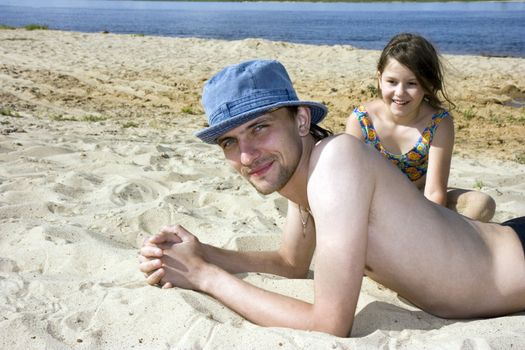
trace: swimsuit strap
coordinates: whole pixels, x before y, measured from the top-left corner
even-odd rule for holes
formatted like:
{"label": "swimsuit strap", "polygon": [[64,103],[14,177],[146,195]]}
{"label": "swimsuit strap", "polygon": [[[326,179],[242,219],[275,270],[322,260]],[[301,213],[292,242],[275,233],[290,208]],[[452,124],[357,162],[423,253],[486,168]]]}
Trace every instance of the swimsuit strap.
{"label": "swimsuit strap", "polygon": [[[432,141],[435,134],[435,132],[438,126],[444,118],[449,116],[449,115],[448,111],[442,111],[441,113],[437,113],[432,115],[432,118],[430,123],[429,124],[425,129],[422,134],[421,141],[427,143],[430,145]],[[428,129],[428,134],[427,132]]]}
{"label": "swimsuit strap", "polygon": [[376,146],[379,141],[374,127],[372,122],[368,115],[368,114],[364,106],[360,106],[355,108],[352,114],[356,117],[359,122],[362,133],[366,143],[372,144],[372,145]]}

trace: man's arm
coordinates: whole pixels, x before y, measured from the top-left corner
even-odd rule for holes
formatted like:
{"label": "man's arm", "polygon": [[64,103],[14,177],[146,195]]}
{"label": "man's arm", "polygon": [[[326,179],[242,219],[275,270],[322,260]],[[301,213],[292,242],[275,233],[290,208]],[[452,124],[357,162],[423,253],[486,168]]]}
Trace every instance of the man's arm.
{"label": "man's arm", "polygon": [[315,219],[316,235],[316,261],[314,281],[315,295],[313,304],[308,303],[257,288],[228,274],[217,271],[210,272],[210,278],[202,286],[204,291],[253,322],[266,326],[279,326],[320,331],[340,336],[347,336],[351,329],[360,290],[365,263],[368,227],[368,217],[374,189],[374,172],[368,168],[369,161],[368,156],[373,151],[354,138],[343,135],[337,137],[318,147],[313,155],[315,164],[308,182],[308,197],[311,210]]}
{"label": "man's arm", "polygon": [[289,201],[286,221],[283,231],[282,238],[279,250],[275,251],[238,251],[228,250],[208,245],[204,245],[205,256],[207,261],[231,273],[254,272],[268,273],[282,276],[290,278],[305,278],[308,273],[315,246],[315,230],[312,218],[309,218],[303,233],[303,226],[300,219],[300,215],[298,207],[295,203]]}
{"label": "man's arm", "polygon": [[[316,267],[314,280],[315,296],[313,304],[261,289],[239,279],[218,266],[204,261],[202,247],[194,236],[186,232],[179,232],[182,242],[165,251],[162,281],[173,285],[205,292],[254,323],[265,326],[277,326],[326,332],[340,336],[347,336],[351,328],[360,290],[366,255],[368,216],[374,189],[374,172],[369,168],[365,153],[369,155],[374,150],[365,150],[366,146],[354,138],[346,135],[341,135],[326,143],[313,157],[319,159],[312,171],[308,186],[308,196],[317,231]],[[301,218],[297,217],[290,222],[296,222]],[[295,215],[293,211],[287,215]]]}
{"label": "man's arm", "polygon": [[[291,278],[306,278],[315,247],[315,231],[312,217],[308,219],[306,227],[303,229],[298,208],[294,202],[288,202],[288,213],[279,250],[275,251],[237,251],[225,249],[201,243],[203,256],[206,261],[219,267],[230,273],[257,272],[268,273]],[[160,233],[146,240],[141,250],[141,270],[145,272],[160,268],[162,265],[159,259],[163,256],[163,250],[181,242],[178,235],[183,228],[177,225],[163,227]],[[148,278],[148,283],[155,284],[158,282],[153,283]]]}

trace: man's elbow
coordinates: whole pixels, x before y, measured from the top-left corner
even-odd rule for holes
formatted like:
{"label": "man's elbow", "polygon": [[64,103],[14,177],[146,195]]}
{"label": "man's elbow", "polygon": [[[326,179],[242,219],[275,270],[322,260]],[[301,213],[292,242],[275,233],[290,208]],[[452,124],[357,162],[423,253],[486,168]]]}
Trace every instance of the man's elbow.
{"label": "man's elbow", "polygon": [[287,255],[280,251],[278,253],[279,258],[276,262],[279,267],[280,273],[278,273],[284,277],[294,279],[304,279],[310,277],[310,260],[302,259],[293,259],[287,258]]}
{"label": "man's elbow", "polygon": [[305,279],[309,277],[311,271],[310,270],[308,266],[306,267],[290,266],[287,273],[287,277],[291,279]]}
{"label": "man's elbow", "polygon": [[351,324],[340,322],[331,322],[325,320],[325,322],[316,324],[311,331],[317,331],[322,332],[338,337],[344,338],[350,336],[351,330]]}

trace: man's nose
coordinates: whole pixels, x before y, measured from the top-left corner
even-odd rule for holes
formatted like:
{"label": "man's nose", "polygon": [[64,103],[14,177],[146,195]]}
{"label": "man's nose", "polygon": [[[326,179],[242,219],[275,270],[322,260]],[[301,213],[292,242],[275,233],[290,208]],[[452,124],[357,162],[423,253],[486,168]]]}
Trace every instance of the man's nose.
{"label": "man's nose", "polygon": [[255,146],[249,142],[240,142],[240,159],[241,163],[245,166],[249,166],[250,165],[258,158],[260,153],[259,152]]}

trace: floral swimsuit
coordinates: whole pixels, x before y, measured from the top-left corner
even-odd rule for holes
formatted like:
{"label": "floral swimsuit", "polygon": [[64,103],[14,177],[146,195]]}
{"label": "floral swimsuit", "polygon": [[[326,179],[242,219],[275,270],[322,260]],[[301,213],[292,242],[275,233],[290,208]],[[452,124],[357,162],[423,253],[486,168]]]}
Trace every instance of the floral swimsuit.
{"label": "floral swimsuit", "polygon": [[360,106],[355,109],[352,114],[358,119],[366,143],[374,147],[384,156],[400,169],[411,181],[415,181],[426,175],[428,164],[428,156],[431,143],[435,132],[441,120],[449,115],[448,111],[444,111],[433,115],[430,123],[424,130],[421,136],[412,149],[404,154],[398,155],[388,152],[381,143],[373,124],[364,107]]}

